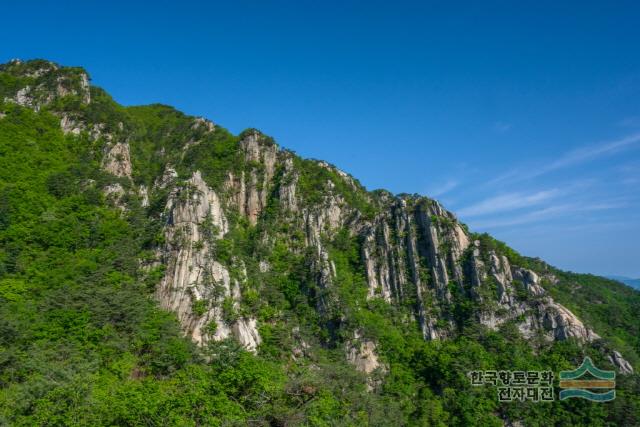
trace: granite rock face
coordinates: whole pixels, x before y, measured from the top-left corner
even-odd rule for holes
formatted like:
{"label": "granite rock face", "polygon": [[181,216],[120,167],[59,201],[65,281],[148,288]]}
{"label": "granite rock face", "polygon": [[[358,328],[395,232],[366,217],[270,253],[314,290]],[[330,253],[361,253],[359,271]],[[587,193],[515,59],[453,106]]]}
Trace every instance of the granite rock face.
{"label": "granite rock face", "polygon": [[226,186],[228,190],[235,194],[234,199],[236,207],[241,214],[246,215],[251,224],[255,225],[261,212],[267,204],[267,199],[274,174],[277,154],[277,148],[275,144],[268,142],[257,132],[250,132],[240,141],[240,147],[244,160],[250,167],[242,171],[238,177],[231,172],[228,176]]}
{"label": "granite rock face", "polygon": [[108,148],[103,160],[103,168],[108,172],[118,177],[124,177],[131,178],[132,170],[129,143],[116,143]]}
{"label": "granite rock face", "polygon": [[369,374],[382,366],[375,352],[376,348],[375,342],[362,338],[360,331],[355,331],[353,340],[347,344],[347,360],[354,365],[357,370],[364,373]]}
{"label": "granite rock face", "polygon": [[608,357],[608,358],[613,365],[618,368],[619,372],[622,374],[633,374],[634,370],[630,363],[623,358],[619,352],[614,350]]}
{"label": "granite rock face", "polygon": [[[248,350],[255,351],[261,340],[257,328],[255,319],[241,317],[232,322],[226,321],[223,306],[225,299],[233,302],[227,309],[236,310],[241,297],[239,289],[241,278],[233,278],[228,269],[215,259],[214,245],[228,232],[228,223],[219,197],[203,180],[200,172],[196,171],[183,185],[174,187],[166,204],[167,224],[164,231],[166,245],[158,251],[162,265],[166,265],[166,273],[156,292],[156,296],[163,307],[176,312],[185,332],[198,344],[204,344],[210,340],[220,340],[233,335]],[[171,176],[173,172],[169,171],[166,175]],[[163,180],[160,185],[167,182]]]}

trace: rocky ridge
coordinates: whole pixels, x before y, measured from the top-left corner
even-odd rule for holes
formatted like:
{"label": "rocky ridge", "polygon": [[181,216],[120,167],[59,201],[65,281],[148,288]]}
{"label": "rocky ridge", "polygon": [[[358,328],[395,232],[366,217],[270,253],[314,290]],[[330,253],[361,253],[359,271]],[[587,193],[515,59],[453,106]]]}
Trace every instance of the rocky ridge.
{"label": "rocky ridge", "polygon": [[[4,98],[8,102],[39,111],[46,108],[59,117],[62,131],[102,142],[102,166],[105,172],[121,180],[102,189],[122,210],[128,210],[127,198],[138,198],[144,207],[160,194],[167,194],[162,213],[162,242],[156,249],[156,259],[148,268],[162,267],[165,272],[154,293],[161,306],[175,312],[185,333],[199,345],[232,337],[250,351],[259,351],[261,339],[258,316],[243,309],[245,291],[250,282],[259,282],[271,272],[267,257],[256,253],[252,262],[234,255],[221,257],[222,248],[242,219],[257,230],[258,240],[268,254],[278,239],[297,242],[289,249],[304,258],[316,290],[312,293],[320,316],[329,320],[340,299],[333,290],[340,276],[331,242],[342,232],[358,242],[359,258],[366,282],[366,298],[409,307],[407,324],[415,323],[425,340],[446,339],[456,333],[456,319],[452,309],[461,297],[473,300],[481,309],[475,314],[477,322],[493,330],[512,321],[526,339],[596,341],[600,336],[550,296],[545,287],[555,285],[553,273],[538,272],[511,263],[508,257],[482,245],[451,212],[444,209],[437,201],[424,197],[365,191],[351,176],[325,162],[303,161],[256,130],[242,134],[235,157],[240,166],[224,171],[224,180],[217,186],[208,181],[206,171],[181,161],[189,156],[170,159],[163,148],[155,154],[166,161],[152,182],[141,182],[135,166],[134,140],[126,136],[127,123],[110,124],[90,121],[84,115],[58,108],[59,101],[73,98],[86,107],[93,102],[87,73],[46,62],[28,65],[15,61],[4,68],[14,67],[27,84]],[[366,375],[386,368],[376,353],[377,343],[358,328],[352,328],[352,339],[345,341],[345,358]],[[200,118],[190,118],[193,132],[182,141],[181,152],[188,154],[219,129],[212,123]],[[615,350],[609,351],[609,360],[623,373],[633,372],[632,366]],[[269,216],[288,229],[277,233],[264,226]],[[340,318],[335,328],[348,324],[348,319]],[[313,200],[305,195],[311,187],[315,193]],[[259,265],[258,271],[249,267],[249,261]]]}

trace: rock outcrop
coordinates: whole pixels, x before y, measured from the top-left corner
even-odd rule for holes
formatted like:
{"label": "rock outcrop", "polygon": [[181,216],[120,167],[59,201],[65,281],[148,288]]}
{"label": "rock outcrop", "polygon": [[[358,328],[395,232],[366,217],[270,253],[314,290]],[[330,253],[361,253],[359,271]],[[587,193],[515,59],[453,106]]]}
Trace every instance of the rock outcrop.
{"label": "rock outcrop", "polygon": [[347,343],[346,349],[347,355],[347,360],[359,371],[368,374],[370,374],[378,368],[383,368],[382,364],[379,361],[376,352],[376,345],[373,341],[363,338],[363,337],[360,331],[355,331],[353,340]]}
{"label": "rock outcrop", "polygon": [[625,360],[619,352],[614,350],[608,357],[609,361],[618,369],[621,374],[631,374],[635,371],[632,366],[629,362]]}
{"label": "rock outcrop", "polygon": [[278,147],[255,130],[246,134],[239,144],[248,170],[244,170],[237,176],[229,172],[226,186],[234,195],[234,203],[241,214],[246,215],[251,224],[255,225],[262,210],[266,207],[268,195],[271,187],[274,174]]}
{"label": "rock outcrop", "polygon": [[[176,312],[184,330],[199,344],[203,344],[212,339],[219,340],[233,336],[249,350],[255,351],[261,340],[257,328],[256,319],[239,317],[233,321],[227,321],[231,314],[224,312],[225,300],[233,301],[226,309],[237,310],[240,297],[240,279],[231,277],[228,269],[215,259],[215,243],[228,232],[228,223],[219,197],[204,181],[200,173],[196,171],[184,185],[175,187],[168,199],[166,208],[167,216],[167,225],[165,229],[166,246],[159,251],[162,264],[166,266],[166,274],[159,285],[156,295],[162,306]],[[161,183],[167,183],[174,172],[168,171]]]}
{"label": "rock outcrop", "polygon": [[129,143],[119,143],[109,146],[103,160],[103,168],[108,172],[118,177],[122,177],[131,178],[132,170]]}
{"label": "rock outcrop", "polygon": [[[447,335],[447,330],[434,326],[440,317],[443,306],[451,302],[450,283],[456,283],[458,287],[462,288],[464,277],[461,260],[470,243],[468,236],[452,214],[446,211],[435,201],[424,199],[401,198],[392,202],[389,209],[363,228],[362,235],[362,258],[366,269],[370,298],[379,296],[390,302],[401,302],[412,299],[416,301],[414,313],[426,339],[436,339]],[[448,320],[439,324],[447,324]]]}
{"label": "rock outcrop", "polygon": [[[490,328],[494,329],[507,321],[518,320],[518,327],[523,335],[527,338],[531,338],[537,335],[543,336],[549,340],[563,340],[574,338],[584,342],[590,342],[600,338],[597,334],[583,324],[570,310],[554,301],[547,293],[541,285],[539,275],[533,271],[528,269],[511,265],[505,256],[499,256],[493,251],[489,251],[487,264],[481,258],[481,252],[477,244],[472,253],[469,263],[473,293],[474,298],[482,300],[486,294],[481,293],[480,288],[490,276],[496,284],[496,291],[495,298],[498,305],[494,311],[482,313],[478,320]],[[520,292],[516,291],[518,287],[522,288]]]}
{"label": "rock outcrop", "polygon": [[19,60],[15,60],[5,65],[6,70],[12,71],[17,75],[24,79],[27,84],[17,90],[13,96],[5,97],[5,101],[14,103],[37,111],[59,99],[71,96],[78,97],[82,103],[87,104],[91,103],[91,95],[88,75],[83,70],[72,68],[62,68],[52,62],[44,61],[33,61],[26,63]]}

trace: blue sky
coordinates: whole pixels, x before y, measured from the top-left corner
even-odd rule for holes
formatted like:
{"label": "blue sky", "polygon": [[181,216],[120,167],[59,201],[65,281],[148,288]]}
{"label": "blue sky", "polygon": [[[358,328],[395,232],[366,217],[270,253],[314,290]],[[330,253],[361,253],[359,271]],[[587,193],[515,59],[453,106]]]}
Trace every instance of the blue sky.
{"label": "blue sky", "polygon": [[205,116],[236,133],[247,127],[257,127],[303,156],[328,160],[360,179],[369,189],[386,188],[394,192],[423,193],[437,198],[475,230],[488,231],[526,255],[540,257],[561,268],[577,271],[640,277],[640,7],[636,2],[428,2],[306,2],[190,2],[118,2],[25,1],[3,4],[0,61],[41,57],[87,68],[93,80],[125,105],[159,102],[172,105],[188,113]]}

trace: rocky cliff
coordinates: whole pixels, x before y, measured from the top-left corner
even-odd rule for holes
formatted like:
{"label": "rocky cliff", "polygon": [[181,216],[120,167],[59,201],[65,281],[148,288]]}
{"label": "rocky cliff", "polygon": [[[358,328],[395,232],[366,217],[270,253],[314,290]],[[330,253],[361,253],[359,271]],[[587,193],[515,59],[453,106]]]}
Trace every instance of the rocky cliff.
{"label": "rocky cliff", "polygon": [[[446,340],[459,334],[461,324],[470,320],[495,331],[507,323],[515,325],[524,338],[549,341],[573,339],[583,343],[598,341],[601,336],[550,295],[549,289],[559,285],[553,270],[522,265],[488,237],[476,235],[433,199],[416,195],[394,195],[385,191],[367,192],[353,177],[325,162],[301,159],[256,130],[245,131],[237,138],[205,119],[186,116],[163,108],[151,111],[141,108],[125,113],[99,89],[90,87],[85,71],[61,67],[45,61],[23,63],[15,60],[1,69],[15,76],[17,83],[1,94],[6,102],[55,114],[64,133],[94,143],[104,171],[112,179],[101,187],[104,195],[125,213],[139,205],[161,223],[151,259],[143,262],[145,271],[163,271],[154,295],[161,306],[176,313],[184,332],[200,345],[233,337],[249,351],[260,352],[261,328],[283,323],[293,336],[299,323],[280,311],[270,312],[268,295],[274,283],[290,285],[311,301],[326,346],[342,342],[346,359],[364,373],[385,372],[384,362],[377,353],[380,343],[360,322],[362,310],[379,302],[399,311],[395,321],[406,328],[415,328],[425,340]],[[602,347],[621,374],[633,372],[633,368],[615,348]],[[294,358],[304,354],[301,338],[291,351]],[[153,116],[152,125],[142,124],[142,117]],[[473,307],[461,315],[461,305]]]}

